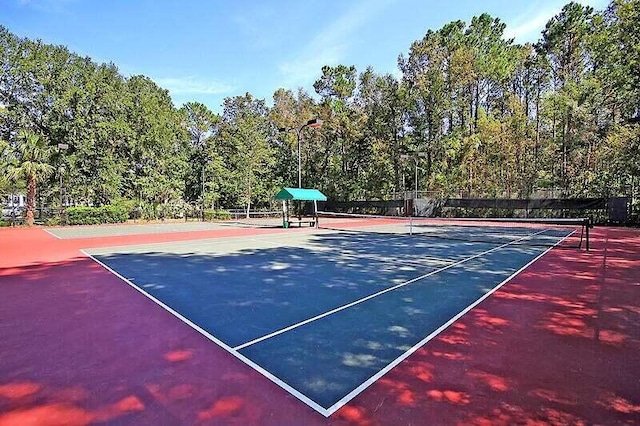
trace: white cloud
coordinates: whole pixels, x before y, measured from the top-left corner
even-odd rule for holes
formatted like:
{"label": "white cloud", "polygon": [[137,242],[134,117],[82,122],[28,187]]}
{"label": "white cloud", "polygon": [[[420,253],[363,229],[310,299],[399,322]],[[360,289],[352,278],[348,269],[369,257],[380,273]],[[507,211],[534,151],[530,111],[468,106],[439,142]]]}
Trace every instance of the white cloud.
{"label": "white cloud", "polygon": [[305,45],[304,50],[295,59],[281,64],[279,68],[289,86],[301,85],[310,82],[318,76],[323,65],[337,65],[344,59],[350,48],[350,40],[359,29],[393,3],[395,0],[380,0],[376,1],[364,1],[357,3]]}
{"label": "white cloud", "polygon": [[285,75],[285,79],[289,86],[299,85],[310,82],[319,75],[322,66],[327,65],[333,65],[338,64],[345,55],[347,48],[344,44],[337,44],[332,46],[325,46],[318,52],[314,55],[310,54],[304,54],[292,61],[284,63],[279,66],[280,71]]}
{"label": "white cloud", "polygon": [[[533,4],[521,15],[514,20],[512,26],[508,25],[505,31],[505,38],[514,38],[517,43],[534,42],[541,38],[541,35],[547,23],[551,18],[560,13],[566,2],[539,2]],[[601,10],[607,5],[607,0],[584,0],[577,2],[584,5],[593,7],[596,11]]]}
{"label": "white cloud", "polygon": [[173,95],[200,95],[204,94],[211,95],[228,93],[234,90],[234,86],[221,82],[209,80],[203,80],[192,77],[184,77],[180,78],[155,78],[154,81],[160,86],[168,90]]}
{"label": "white cloud", "polygon": [[562,7],[561,3],[554,2],[553,4],[546,4],[544,8],[540,3],[534,4],[521,15],[514,20],[513,25],[507,25],[504,36],[507,38],[513,38],[517,43],[534,42],[541,38],[541,33],[547,23],[550,19],[561,11]]}

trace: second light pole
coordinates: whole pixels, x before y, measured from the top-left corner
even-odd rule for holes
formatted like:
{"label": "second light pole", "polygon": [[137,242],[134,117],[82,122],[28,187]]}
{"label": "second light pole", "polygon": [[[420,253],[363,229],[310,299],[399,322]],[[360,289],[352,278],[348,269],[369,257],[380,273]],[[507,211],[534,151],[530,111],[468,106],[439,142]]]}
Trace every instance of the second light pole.
{"label": "second light pole", "polygon": [[414,194],[414,198],[418,198],[418,158],[421,157],[426,157],[428,153],[424,152],[415,152],[411,155],[407,154],[401,154],[400,157],[401,159],[405,160],[410,158],[413,159],[415,167],[415,173]]}
{"label": "second light pole", "polygon": [[[306,127],[317,128],[321,127],[322,123],[322,120],[318,118],[315,118],[310,120],[299,128],[297,131],[297,140],[298,162],[298,188],[302,188],[302,183],[301,160],[301,146],[302,132]],[[284,127],[277,129],[281,132],[296,130],[295,128],[288,128]]]}

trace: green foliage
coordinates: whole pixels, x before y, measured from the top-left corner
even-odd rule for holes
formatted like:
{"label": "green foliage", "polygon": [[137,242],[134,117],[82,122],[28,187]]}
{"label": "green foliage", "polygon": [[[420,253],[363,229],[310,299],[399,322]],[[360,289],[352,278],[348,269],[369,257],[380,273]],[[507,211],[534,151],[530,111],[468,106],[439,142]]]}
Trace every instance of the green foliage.
{"label": "green foliage", "polygon": [[216,210],[206,209],[205,212],[205,219],[206,221],[217,220],[230,220],[232,217],[231,213],[227,210]]}
{"label": "green foliage", "polygon": [[[274,123],[276,128],[285,130],[278,132],[269,144],[273,152],[274,162],[273,170],[275,177],[273,185],[278,186],[283,185],[297,187],[298,154],[297,137],[296,131],[311,118],[320,117],[326,120],[326,115],[318,112],[316,102],[310,95],[301,90],[296,94],[284,89],[278,89],[274,95],[274,104],[269,113],[269,119]],[[311,155],[318,155],[326,149],[326,143],[322,143],[318,136],[321,132],[320,128],[312,131],[305,129],[301,135],[301,150],[303,162],[302,166],[304,186],[319,186],[322,179],[322,173],[317,173],[315,159]]]}
{"label": "green foliage", "polygon": [[314,83],[314,88],[317,93],[325,98],[332,97],[338,100],[344,100],[351,97],[356,87],[356,68],[353,66],[348,67],[344,65],[339,65],[334,67],[326,66],[322,66],[322,77]]}
{"label": "green foliage", "polygon": [[12,185],[7,173],[12,160],[12,152],[11,148],[7,142],[0,139],[0,196],[5,195],[10,193],[11,187]]}
{"label": "green foliage", "polygon": [[138,208],[137,203],[133,200],[123,199],[119,199],[114,201],[110,206],[115,207],[119,210],[126,212],[127,219],[132,219],[136,218],[136,214],[138,213],[137,208]]}
{"label": "green foliage", "polygon": [[224,110],[219,137],[219,143],[222,159],[227,166],[226,179],[219,184],[228,195],[227,205],[240,205],[250,209],[251,205],[259,200],[267,200],[275,193],[278,183],[273,174],[275,163],[273,146],[270,142],[271,125],[268,120],[268,111],[264,101],[253,98],[249,93],[245,95],[225,99]]}
{"label": "green foliage", "polygon": [[47,146],[44,139],[41,135],[28,131],[22,131],[19,136],[15,153],[16,157],[14,164],[10,164],[7,169],[7,176],[10,181],[25,181],[27,189],[26,214],[26,224],[31,227],[34,223],[34,215],[37,185],[53,172],[53,167],[48,163],[51,153],[51,148]]}
{"label": "green foliage", "polygon": [[[199,216],[220,217],[220,207],[249,209],[268,205],[272,196],[282,185],[297,186],[298,157],[301,161],[302,186],[319,188],[334,200],[387,199],[414,188],[416,171],[418,189],[450,195],[529,196],[542,188],[564,196],[627,195],[640,186],[638,125],[625,122],[639,113],[640,97],[640,0],[614,0],[602,12],[571,2],[549,21],[536,44],[519,45],[505,38],[505,24],[498,18],[483,13],[467,23],[457,20],[430,30],[398,58],[400,75],[378,74],[371,66],[360,73],[353,65],[323,66],[313,87],[319,100],[304,91],[276,90],[272,107],[248,94],[225,99],[221,116],[199,102],[188,102],[176,110],[167,91],[145,76],[123,77],[114,64],[99,64],[59,46],[18,37],[0,26],[0,195],[26,190],[31,211],[37,199],[46,205],[58,205],[60,196],[73,205],[102,206],[121,204],[118,200],[132,200],[120,206],[131,218],[156,219]],[[322,128],[300,127],[316,116],[324,121]],[[83,221],[97,220],[98,213],[87,213]],[[56,149],[61,142],[69,146],[68,150]]]}
{"label": "green foliage", "polygon": [[67,208],[67,224],[72,225],[107,224],[108,223],[125,223],[129,217],[129,212],[124,206],[114,205],[106,205],[99,207],[71,207]]}
{"label": "green foliage", "polygon": [[184,199],[189,202],[197,202],[209,206],[215,204],[220,197],[220,182],[225,179],[226,171],[222,163],[222,159],[217,146],[221,118],[212,112],[203,104],[191,102],[184,105],[180,110],[182,117],[182,125],[189,137],[186,149],[188,162],[191,166],[192,173],[185,172],[185,178]]}
{"label": "green foliage", "polygon": [[57,226],[62,224],[61,218],[58,216],[54,217],[47,218],[44,222],[44,225],[47,226]]}

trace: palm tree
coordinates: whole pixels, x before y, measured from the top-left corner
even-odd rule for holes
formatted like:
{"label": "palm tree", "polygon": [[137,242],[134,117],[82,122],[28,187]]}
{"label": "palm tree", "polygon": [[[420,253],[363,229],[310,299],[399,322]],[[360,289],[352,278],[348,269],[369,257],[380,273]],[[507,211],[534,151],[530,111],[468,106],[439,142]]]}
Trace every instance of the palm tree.
{"label": "palm tree", "polygon": [[34,215],[37,183],[45,179],[54,171],[54,167],[47,163],[51,153],[51,149],[40,135],[25,131],[20,134],[16,149],[17,165],[8,167],[8,177],[13,180],[25,179],[27,187],[27,199],[25,223],[29,226],[34,225]]}
{"label": "palm tree", "polygon": [[4,194],[8,192],[10,185],[9,179],[6,173],[6,171],[9,166],[10,152],[10,148],[9,144],[5,141],[0,139],[0,194]]}

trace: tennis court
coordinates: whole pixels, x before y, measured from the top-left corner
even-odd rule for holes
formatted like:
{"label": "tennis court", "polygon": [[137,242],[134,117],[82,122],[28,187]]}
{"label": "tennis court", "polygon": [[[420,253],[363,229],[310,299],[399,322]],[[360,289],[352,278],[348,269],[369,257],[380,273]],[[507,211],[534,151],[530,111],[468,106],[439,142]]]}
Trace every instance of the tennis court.
{"label": "tennis court", "polygon": [[334,229],[247,238],[234,238],[95,249],[86,251],[89,255],[141,292],[319,412],[328,416],[494,291],[525,266],[573,233],[573,229],[542,224],[530,228],[519,226],[482,226],[425,223],[357,217],[354,218],[327,218],[327,226]]}
{"label": "tennis court", "polygon": [[0,277],[4,295],[13,303],[0,305],[3,364],[0,369],[0,420],[15,423],[38,415],[59,416],[82,425],[93,422],[144,423],[340,424],[473,423],[480,419],[518,423],[535,417],[543,421],[628,422],[638,418],[636,399],[637,382],[626,371],[637,371],[639,347],[637,275],[639,235],[631,230],[593,229],[591,250],[586,252],[586,231],[581,221],[463,221],[330,215],[320,218],[320,228],[277,229],[276,224],[191,223],[121,226],[95,226],[3,231]]}

